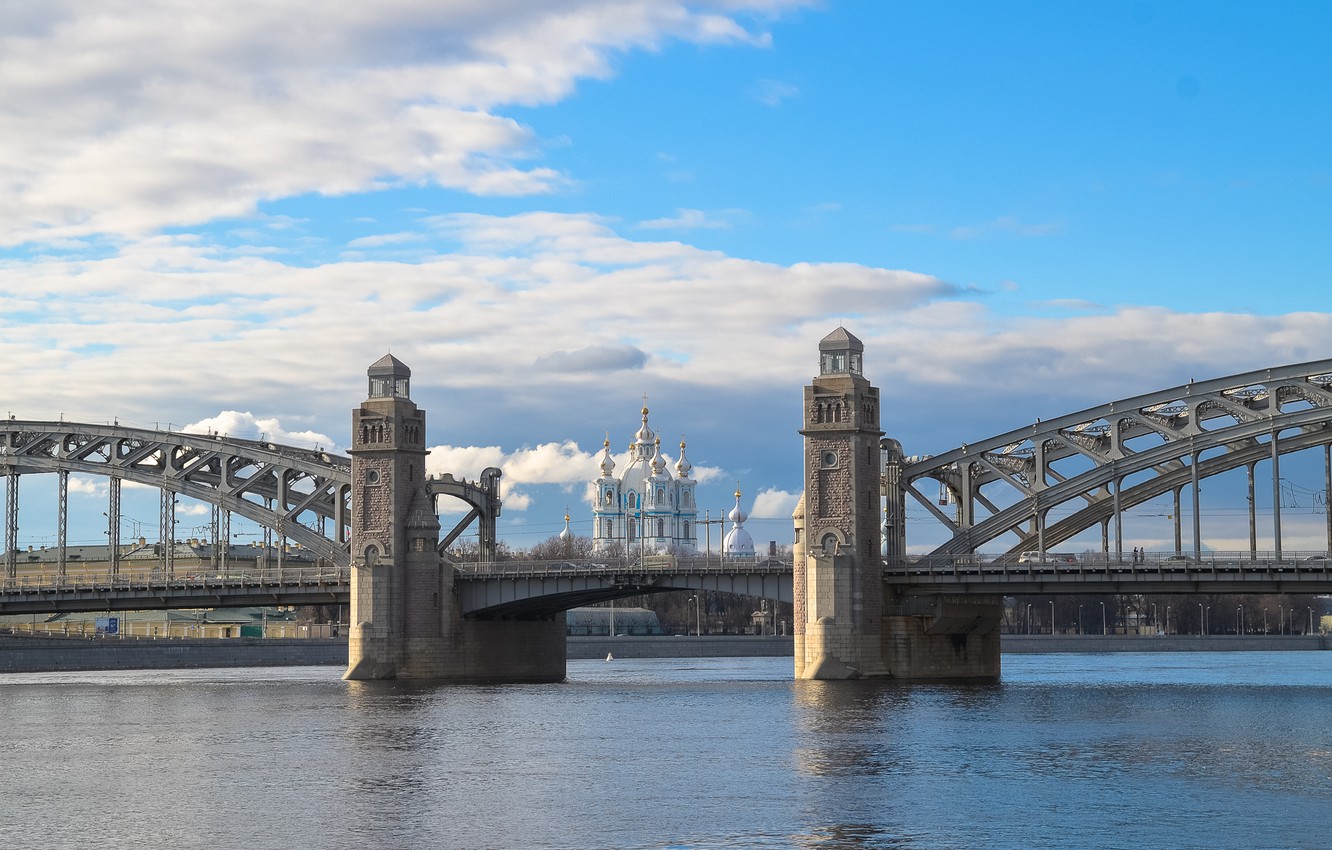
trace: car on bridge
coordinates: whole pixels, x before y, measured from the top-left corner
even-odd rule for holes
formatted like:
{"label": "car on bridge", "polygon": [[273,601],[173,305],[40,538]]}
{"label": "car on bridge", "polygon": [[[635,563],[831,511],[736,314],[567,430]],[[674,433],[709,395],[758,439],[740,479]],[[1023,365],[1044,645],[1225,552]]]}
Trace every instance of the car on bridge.
{"label": "car on bridge", "polygon": [[1066,564],[1078,564],[1078,558],[1072,554],[1043,552],[1034,550],[1021,552],[1017,562],[1022,565],[1043,564],[1051,564],[1055,565]]}

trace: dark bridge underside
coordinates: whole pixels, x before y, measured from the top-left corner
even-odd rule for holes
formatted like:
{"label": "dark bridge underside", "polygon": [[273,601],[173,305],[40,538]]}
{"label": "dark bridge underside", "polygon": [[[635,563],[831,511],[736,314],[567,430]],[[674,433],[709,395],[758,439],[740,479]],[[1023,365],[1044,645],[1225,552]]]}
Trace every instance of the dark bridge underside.
{"label": "dark bridge underside", "polygon": [[486,620],[547,620],[569,609],[594,605],[632,596],[678,591],[682,588],[644,584],[598,589],[586,589],[523,599],[488,607],[465,615],[467,619]]}

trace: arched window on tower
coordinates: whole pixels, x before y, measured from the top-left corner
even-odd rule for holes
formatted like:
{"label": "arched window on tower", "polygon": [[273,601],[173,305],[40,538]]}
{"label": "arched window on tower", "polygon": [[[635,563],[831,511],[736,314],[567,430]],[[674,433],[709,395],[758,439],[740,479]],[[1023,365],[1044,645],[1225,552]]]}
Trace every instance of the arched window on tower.
{"label": "arched window on tower", "polygon": [[631,491],[628,495],[627,500],[627,507],[632,510],[637,508],[637,494]]}
{"label": "arched window on tower", "polygon": [[665,536],[665,528],[664,519],[658,518],[656,522],[657,526],[656,532],[656,536],[660,538]]}

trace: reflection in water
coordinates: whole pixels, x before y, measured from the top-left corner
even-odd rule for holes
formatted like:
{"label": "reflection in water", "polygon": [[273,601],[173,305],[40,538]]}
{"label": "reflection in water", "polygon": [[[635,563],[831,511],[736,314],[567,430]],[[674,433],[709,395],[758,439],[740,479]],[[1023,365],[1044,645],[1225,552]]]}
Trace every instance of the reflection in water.
{"label": "reflection in water", "polygon": [[1322,847],[1332,804],[1332,652],[1275,655],[1055,656],[1009,658],[1001,685],[910,685],[876,682],[791,682],[788,659],[709,659],[570,663],[570,681],[557,685],[413,687],[398,683],[341,682],[336,668],[0,677],[0,729],[5,730],[8,785],[0,819],[0,846],[204,847],[433,848],[841,848]]}

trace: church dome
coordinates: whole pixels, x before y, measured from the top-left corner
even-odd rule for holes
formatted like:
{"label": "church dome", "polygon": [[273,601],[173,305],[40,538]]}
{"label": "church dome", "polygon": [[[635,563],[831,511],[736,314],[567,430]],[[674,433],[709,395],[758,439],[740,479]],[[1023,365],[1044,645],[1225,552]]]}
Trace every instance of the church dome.
{"label": "church dome", "polygon": [[601,473],[603,477],[609,477],[613,474],[615,467],[615,463],[611,455],[609,438],[607,434],[603,444],[603,455],[600,464]]}
{"label": "church dome", "polygon": [[661,452],[660,438],[658,436],[654,443],[654,453],[651,462],[651,467],[654,478],[664,477],[667,464]]}
{"label": "church dome", "polygon": [[743,527],[743,523],[748,517],[740,505],[741,493],[738,489],[735,494],[736,502],[735,506],[728,514],[728,518],[732,521],[733,525],[726,535],[723,541],[723,553],[729,557],[751,557],[755,554],[754,544],[751,536]]}
{"label": "church dome", "polygon": [[649,409],[645,404],[641,411],[642,419],[642,425],[636,435],[636,442],[641,445],[650,445],[657,439],[655,434],[651,429],[648,423]]}
{"label": "church dome", "polygon": [[687,459],[685,455],[685,441],[682,439],[679,445],[680,449],[680,456],[675,466],[678,477],[683,478],[687,478],[692,469],[692,465]]}

